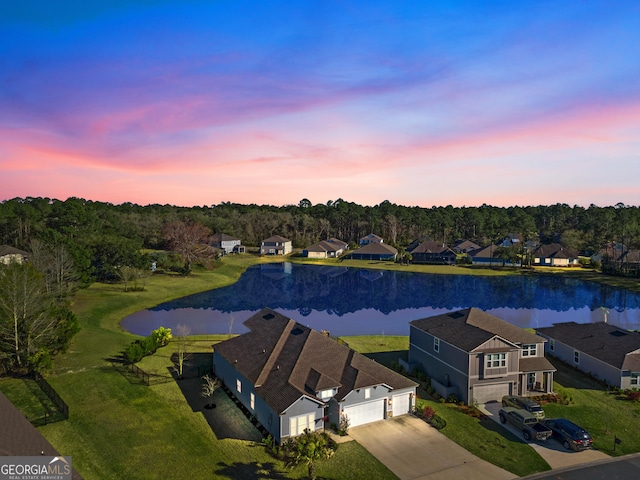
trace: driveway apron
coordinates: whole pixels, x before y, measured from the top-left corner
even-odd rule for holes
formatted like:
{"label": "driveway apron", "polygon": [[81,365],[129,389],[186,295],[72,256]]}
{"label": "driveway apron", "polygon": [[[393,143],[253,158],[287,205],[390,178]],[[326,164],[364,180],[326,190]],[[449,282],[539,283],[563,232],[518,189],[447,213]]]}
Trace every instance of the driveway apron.
{"label": "driveway apron", "polygon": [[359,443],[402,480],[449,480],[455,478],[467,480],[504,480],[517,478],[514,474],[493,465],[472,454],[442,434],[422,420],[410,415],[406,415],[392,419],[385,420],[349,429],[349,435]]}

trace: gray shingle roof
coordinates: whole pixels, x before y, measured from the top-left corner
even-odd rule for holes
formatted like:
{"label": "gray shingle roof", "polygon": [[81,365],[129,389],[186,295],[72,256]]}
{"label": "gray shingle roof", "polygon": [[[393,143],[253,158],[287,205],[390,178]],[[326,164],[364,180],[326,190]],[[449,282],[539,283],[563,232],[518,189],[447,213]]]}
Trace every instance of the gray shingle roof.
{"label": "gray shingle roof", "polygon": [[351,253],[358,254],[375,255],[379,254],[386,255],[390,254],[394,255],[398,253],[397,249],[387,244],[381,243],[370,243],[358,249]]}
{"label": "gray shingle roof", "polygon": [[410,249],[410,253],[430,253],[439,254],[445,252],[455,254],[450,248],[443,244],[432,240],[426,240],[411,250]]}
{"label": "gray shingle roof", "polygon": [[471,352],[493,337],[498,336],[514,344],[530,344],[543,342],[545,339],[501,319],[476,308],[470,308],[449,313],[412,321],[411,325],[432,335],[467,352]]}
{"label": "gray shingle roof", "polygon": [[320,403],[324,402],[315,396],[317,391],[330,388],[338,388],[337,400],[341,400],[353,389],[384,384],[396,389],[414,387],[416,383],[335,341],[271,309],[265,308],[243,323],[251,331],[215,345],[216,352],[224,358],[256,386],[256,391],[276,412],[282,412],[303,395],[316,399]]}
{"label": "gray shingle roof", "polygon": [[279,235],[275,235],[263,240],[262,239],[262,243],[285,243],[290,242],[292,241],[288,239]]}
{"label": "gray shingle roof", "polygon": [[538,328],[537,332],[556,340],[619,369],[626,370],[640,371],[640,334],[628,331],[603,322],[580,324],[574,322],[557,323],[553,327]]}

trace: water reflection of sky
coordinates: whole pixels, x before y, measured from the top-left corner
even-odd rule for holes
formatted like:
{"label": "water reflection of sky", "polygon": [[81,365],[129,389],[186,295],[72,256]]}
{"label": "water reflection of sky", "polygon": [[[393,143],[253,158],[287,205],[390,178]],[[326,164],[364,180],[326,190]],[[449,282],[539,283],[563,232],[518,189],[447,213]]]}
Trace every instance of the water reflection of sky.
{"label": "water reflection of sky", "polygon": [[247,330],[242,323],[253,313],[267,306],[317,330],[327,330],[333,335],[377,334],[408,335],[409,321],[468,307],[480,308],[523,328],[545,327],[555,323],[571,321],[585,323],[603,321],[605,314],[608,322],[626,329],[640,329],[640,294],[596,283],[565,278],[561,275],[488,277],[455,275],[436,275],[282,263],[254,266],[247,270],[236,283],[230,286],[186,297],[138,312],[124,319],[122,325],[126,330],[143,335],[160,326],[175,328],[180,324],[188,326],[192,334],[221,333],[242,333]]}

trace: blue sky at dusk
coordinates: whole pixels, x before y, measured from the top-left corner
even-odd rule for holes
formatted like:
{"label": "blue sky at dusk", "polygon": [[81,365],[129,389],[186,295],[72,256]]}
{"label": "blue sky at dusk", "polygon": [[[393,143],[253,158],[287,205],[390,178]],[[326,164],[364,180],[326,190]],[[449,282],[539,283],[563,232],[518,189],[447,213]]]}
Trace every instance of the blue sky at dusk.
{"label": "blue sky at dusk", "polygon": [[339,199],[373,206],[385,200],[409,206],[545,205],[559,203],[583,205],[640,204],[640,2],[618,1],[455,2],[297,1],[119,1],[89,2],[4,2],[0,7],[0,200],[31,195],[64,199],[71,196],[115,203],[206,205],[230,202],[284,205],[308,198],[313,204]]}

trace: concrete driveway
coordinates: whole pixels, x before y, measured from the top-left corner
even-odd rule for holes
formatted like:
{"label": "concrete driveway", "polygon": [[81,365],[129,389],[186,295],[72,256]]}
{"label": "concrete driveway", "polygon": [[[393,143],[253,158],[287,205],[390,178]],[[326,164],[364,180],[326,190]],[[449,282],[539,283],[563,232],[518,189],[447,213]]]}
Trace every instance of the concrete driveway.
{"label": "concrete driveway", "polygon": [[504,480],[517,478],[514,474],[493,465],[472,454],[452,441],[422,420],[410,415],[405,415],[400,417],[373,423],[349,429],[349,436],[358,442],[402,480],[448,480],[455,478],[470,480]]}
{"label": "concrete driveway", "polygon": [[[565,449],[561,443],[555,439],[550,439],[543,442],[538,442],[532,441],[528,442],[523,439],[521,432],[509,424],[503,425],[503,427],[515,435],[524,442],[529,444],[550,466],[553,469],[568,467],[580,464],[609,459],[608,455],[595,449],[586,450],[579,452]],[[493,402],[480,407],[481,410],[493,420],[500,423],[498,413],[501,407],[501,403]]]}

